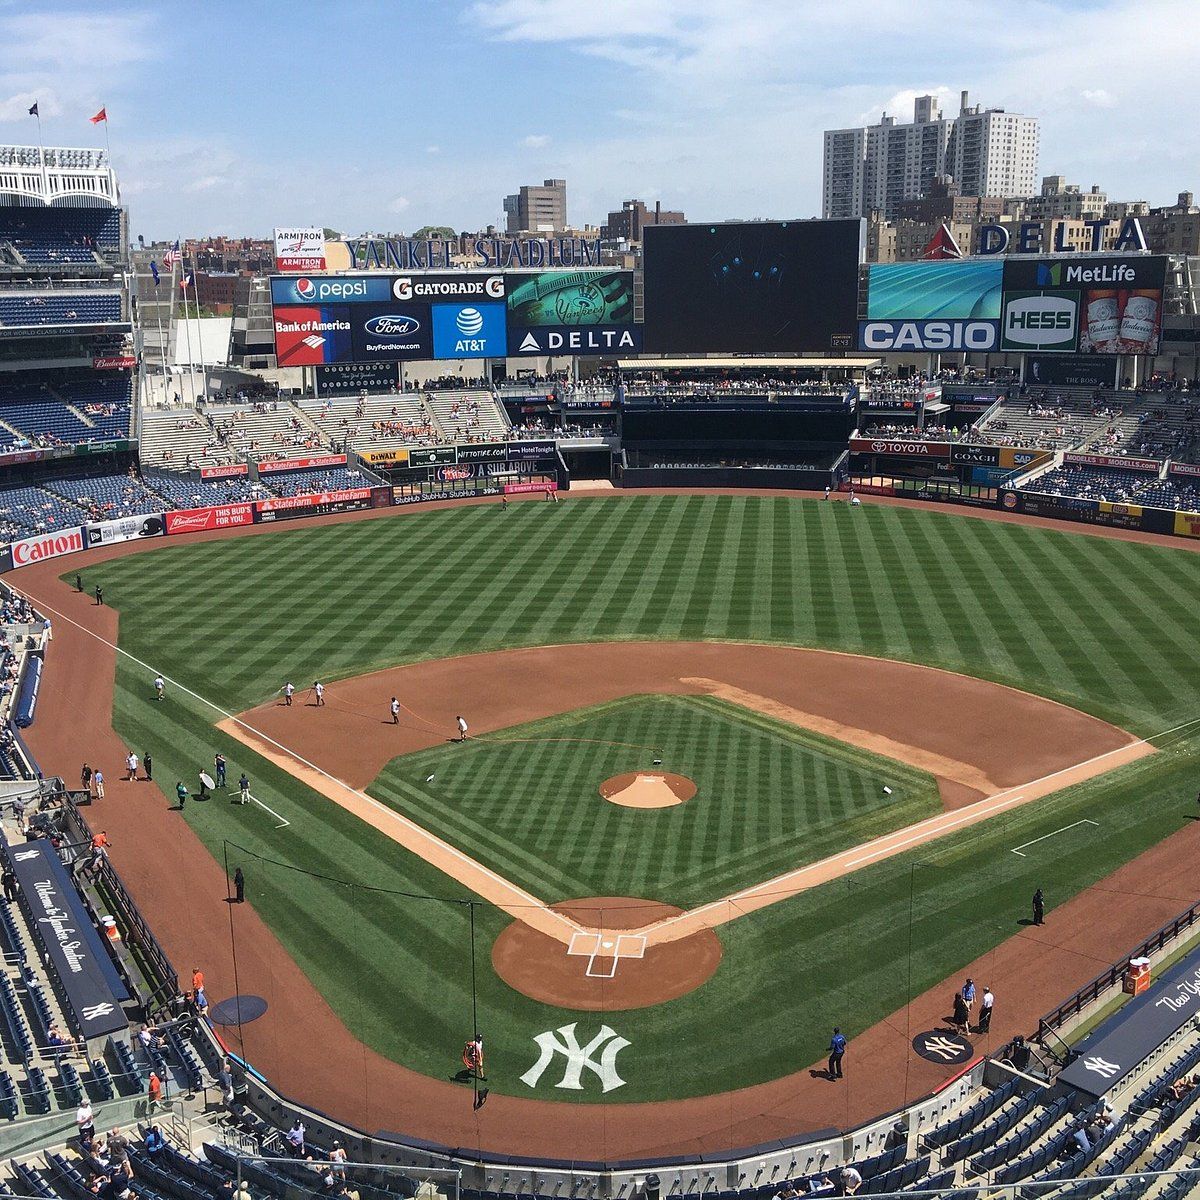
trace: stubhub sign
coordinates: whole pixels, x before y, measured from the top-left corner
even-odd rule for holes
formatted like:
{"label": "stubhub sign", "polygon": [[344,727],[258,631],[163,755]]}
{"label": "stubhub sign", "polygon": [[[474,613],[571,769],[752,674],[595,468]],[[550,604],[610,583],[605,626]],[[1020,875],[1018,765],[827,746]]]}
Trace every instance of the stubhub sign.
{"label": "stubhub sign", "polygon": [[433,345],[434,357],[438,359],[463,358],[504,358],[506,353],[506,309],[504,303],[478,303],[450,304],[434,303],[432,307]]}

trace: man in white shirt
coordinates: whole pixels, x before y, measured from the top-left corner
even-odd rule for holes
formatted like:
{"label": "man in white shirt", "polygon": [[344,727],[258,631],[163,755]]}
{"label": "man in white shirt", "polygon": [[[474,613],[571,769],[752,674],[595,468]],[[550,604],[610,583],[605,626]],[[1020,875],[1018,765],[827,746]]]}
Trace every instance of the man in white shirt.
{"label": "man in white shirt", "polygon": [[989,1033],[994,1003],[994,996],[989,987],[985,985],[981,1001],[978,1023],[978,1033]]}

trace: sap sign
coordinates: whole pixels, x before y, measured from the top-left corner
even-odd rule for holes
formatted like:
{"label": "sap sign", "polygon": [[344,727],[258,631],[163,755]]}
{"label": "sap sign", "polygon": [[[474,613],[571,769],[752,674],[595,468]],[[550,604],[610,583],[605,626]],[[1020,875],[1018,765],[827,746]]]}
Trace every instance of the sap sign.
{"label": "sap sign", "polygon": [[476,304],[433,304],[432,309],[434,357],[440,359],[463,358],[504,358],[506,353],[506,309],[504,303],[480,303]]}
{"label": "sap sign", "polygon": [[1003,319],[1003,334],[1001,348],[1008,350],[1048,350],[1069,352],[1076,350],[1078,327],[1078,293],[1032,292],[1006,292]]}
{"label": "sap sign", "polygon": [[[1052,246],[1047,247],[1042,245],[1044,229],[1043,222],[1022,222],[1014,225],[984,224],[979,229],[976,251],[980,255],[1056,253],[1072,252],[1075,248],[1066,241],[1066,223],[1060,220],[1050,225]],[[1117,252],[1146,251],[1147,246],[1139,220],[1135,217],[1127,217],[1122,221],[1120,230],[1112,249]],[[1102,251],[1105,229],[1114,223],[1112,219],[1101,218],[1082,221],[1091,230],[1091,243],[1087,250],[1098,252]]]}
{"label": "sap sign", "polygon": [[867,351],[988,351],[996,349],[999,339],[999,323],[992,320],[920,320],[916,321],[879,320],[859,322],[859,349]]}
{"label": "sap sign", "polygon": [[302,276],[286,278],[274,277],[270,280],[272,304],[279,305],[360,302],[387,302],[392,296],[389,280],[377,277],[353,276]]}

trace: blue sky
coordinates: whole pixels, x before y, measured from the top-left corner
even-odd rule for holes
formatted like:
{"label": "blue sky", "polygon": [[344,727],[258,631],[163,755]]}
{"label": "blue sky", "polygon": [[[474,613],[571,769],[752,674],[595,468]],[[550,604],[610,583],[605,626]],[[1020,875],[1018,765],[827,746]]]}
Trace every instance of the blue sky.
{"label": "blue sky", "polygon": [[1042,118],[1041,172],[1104,188],[1112,198],[1172,202],[1180,189],[1200,190],[1200,83],[1190,67],[1197,49],[1196,0],[730,0],[376,0],[129,3],[99,0],[87,6],[0,0],[0,142],[35,142],[36,126],[25,110],[38,100],[46,145],[103,145],[103,132],[86,121],[103,103],[133,231],[154,238],[222,233],[266,235],[273,225],[326,224],[346,232],[411,231],[428,222],[472,229],[502,221],[501,198],[520,184],[565,176],[572,223],[597,223],[624,198],[659,199],[697,219],[810,216],[819,213],[821,130],[876,119],[883,109],[910,119],[913,95],[934,90],[955,110],[962,87],[977,101]]}

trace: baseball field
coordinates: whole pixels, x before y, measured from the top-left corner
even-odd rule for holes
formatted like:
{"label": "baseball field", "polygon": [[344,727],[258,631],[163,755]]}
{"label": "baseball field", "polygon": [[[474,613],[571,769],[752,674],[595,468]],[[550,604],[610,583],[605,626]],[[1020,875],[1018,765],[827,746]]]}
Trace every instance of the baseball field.
{"label": "baseball field", "polygon": [[[111,724],[124,745],[153,755],[155,783],[110,786],[108,806],[135,810],[160,843],[197,837],[220,865],[245,869],[246,909],[148,884],[177,945],[203,924],[231,943],[238,977],[221,985],[274,1003],[289,983],[255,942],[260,920],[366,1050],[452,1088],[471,1030],[485,1034],[490,1105],[507,1097],[603,1105],[709,1097],[810,1073],[838,1023],[852,1041],[886,1024],[906,1043],[924,1025],[910,1003],[1034,931],[1020,924],[1039,885],[1053,914],[1162,842],[1193,850],[1200,746],[1199,555],[1183,550],[933,511],[781,497],[695,495],[470,506],[165,546],[88,565],[120,625],[46,575],[45,594],[63,626],[119,644]],[[1008,1035],[1127,947],[1115,916],[1110,951],[1029,941],[1039,983],[997,978],[996,1038]],[[176,779],[193,791],[218,750],[251,779],[252,804],[233,804],[230,792],[170,813]],[[266,1018],[233,1034],[267,1073],[300,1050]],[[1127,913],[1182,907],[1142,874],[1113,903]],[[573,1084],[566,1045],[592,1045]],[[453,742],[457,714],[469,721],[470,738]],[[326,684],[326,706],[315,708],[310,684]],[[42,763],[73,779],[78,762]],[[151,687],[156,671],[169,681],[161,703]],[[290,679],[298,692],[286,708],[278,690]]]}

